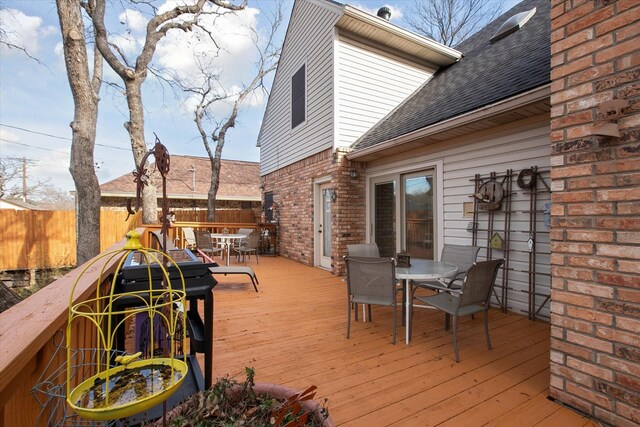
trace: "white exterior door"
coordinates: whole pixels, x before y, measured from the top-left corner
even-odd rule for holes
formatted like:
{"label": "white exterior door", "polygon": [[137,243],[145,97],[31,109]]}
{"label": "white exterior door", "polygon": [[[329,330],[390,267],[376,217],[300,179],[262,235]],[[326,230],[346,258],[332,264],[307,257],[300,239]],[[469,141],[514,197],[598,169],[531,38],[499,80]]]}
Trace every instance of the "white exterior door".
{"label": "white exterior door", "polygon": [[334,190],[329,183],[317,185],[315,211],[315,241],[316,265],[323,268],[332,269],[332,261],[331,257],[332,253],[331,243],[332,229],[332,197]]}

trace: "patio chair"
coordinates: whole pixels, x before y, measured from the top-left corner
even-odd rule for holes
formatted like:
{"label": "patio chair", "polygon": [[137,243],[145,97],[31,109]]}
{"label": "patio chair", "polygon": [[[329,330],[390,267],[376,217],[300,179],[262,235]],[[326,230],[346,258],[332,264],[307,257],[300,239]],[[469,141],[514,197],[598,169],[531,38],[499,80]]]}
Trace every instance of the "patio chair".
{"label": "patio chair", "polygon": [[378,258],[380,257],[379,253],[379,249],[376,243],[366,243],[362,244],[355,244],[347,245],[347,251],[349,256],[364,257],[373,257]]}
{"label": "patio chair", "polygon": [[165,240],[163,236],[160,231],[151,231],[151,235],[153,242],[153,246],[164,252],[179,249],[174,243],[170,237],[166,235],[166,247],[162,244]]}
{"label": "patio chair", "polygon": [[237,234],[241,234],[246,236],[245,238],[239,239],[235,239],[233,242],[233,249],[235,249],[243,245],[246,241],[248,237],[254,230],[255,229],[249,228],[239,228],[237,232]]}
{"label": "patio chair", "polygon": [[190,227],[182,227],[182,232],[184,240],[184,247],[188,249],[194,249],[197,247],[194,230]]}
{"label": "patio chair", "polygon": [[223,252],[225,249],[214,245],[214,243],[212,240],[210,232],[205,230],[195,230],[194,232],[196,243],[196,248],[198,252],[205,255],[211,259],[215,255]]}
{"label": "patio chair", "polygon": [[449,317],[453,315],[453,338],[455,357],[456,362],[459,362],[459,354],[457,340],[457,329],[458,317],[484,311],[484,330],[486,339],[487,349],[491,349],[488,327],[488,313],[492,291],[498,271],[504,260],[498,259],[474,263],[467,271],[459,290],[451,290],[428,296],[418,296],[417,299],[432,307],[445,312],[445,329],[449,330]]}
{"label": "patio chair", "polygon": [[[411,315],[413,308],[413,301],[415,297],[415,293],[417,289],[432,289],[438,291],[460,288],[459,283],[465,276],[466,272],[475,261],[480,248],[478,246],[446,244],[445,242],[441,256],[440,261],[456,265],[458,269],[456,276],[437,280],[421,281],[412,280],[410,284],[411,300]],[[409,324],[409,337],[411,337],[412,331],[411,318]]]}
{"label": "patio chair", "polygon": [[235,249],[238,260],[241,254],[242,256],[242,260],[246,265],[246,256],[249,255],[254,254],[256,258],[256,263],[259,263],[258,256],[259,236],[259,231],[254,229],[247,237],[246,241]]}
{"label": "patio chair", "polygon": [[348,312],[347,337],[350,338],[351,310],[352,304],[355,305],[356,321],[357,319],[357,304],[389,306],[393,308],[393,334],[392,343],[396,344],[397,320],[396,283],[395,274],[395,263],[394,258],[353,257],[348,255],[344,258],[347,274]]}
{"label": "patio chair", "polygon": [[455,289],[460,287],[459,282],[464,278],[467,271],[475,261],[480,248],[477,246],[464,245],[444,244],[441,256],[440,261],[456,265],[458,269],[456,276],[435,281],[412,281],[412,292],[415,293],[415,287],[429,288],[438,290],[447,289]]}
{"label": "patio chair", "polygon": [[[380,258],[379,249],[376,243],[372,243],[356,244],[347,245],[348,256],[363,257],[369,257]],[[397,292],[401,292],[402,294],[403,307],[404,307],[405,296],[403,283],[401,281],[397,283]],[[403,309],[402,312],[402,324],[404,325],[406,320],[405,317],[405,310]],[[368,309],[368,316],[371,321],[371,308],[369,304]],[[356,313],[356,321],[357,319],[357,311]]]}

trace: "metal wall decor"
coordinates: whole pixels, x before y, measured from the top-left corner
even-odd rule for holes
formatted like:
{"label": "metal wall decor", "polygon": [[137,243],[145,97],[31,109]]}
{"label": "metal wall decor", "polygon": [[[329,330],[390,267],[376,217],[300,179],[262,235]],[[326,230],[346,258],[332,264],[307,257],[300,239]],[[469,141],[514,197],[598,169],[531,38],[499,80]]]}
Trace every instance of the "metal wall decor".
{"label": "metal wall decor", "polygon": [[[501,283],[496,283],[494,295],[501,309],[506,312],[510,305],[509,299],[512,289],[509,285],[510,275],[514,273],[515,280],[524,273],[528,284],[528,306],[526,311],[530,319],[534,320],[550,299],[548,292],[542,293],[535,288],[541,276],[550,276],[549,273],[536,270],[539,266],[537,257],[541,255],[550,256],[546,244],[539,245],[540,235],[549,234],[548,230],[539,230],[537,222],[549,207],[550,203],[546,203],[544,207],[538,208],[539,193],[550,193],[551,191],[545,180],[549,173],[548,168],[542,171],[536,166],[514,172],[511,168],[500,174],[494,172],[484,176],[476,174],[474,178],[474,192],[470,196],[474,202],[473,221],[469,224],[473,235],[472,244],[486,248],[487,259],[498,258],[505,258],[502,272]],[[527,268],[518,268],[516,263],[511,266],[510,259],[513,253],[526,253],[528,258]],[[512,227],[512,217],[515,213],[519,224],[526,220],[525,230]],[[518,206],[523,206],[523,202],[528,205],[528,209],[513,209],[514,195],[518,195]],[[526,233],[525,237],[517,237],[516,248],[512,247],[512,238],[518,233]]]}

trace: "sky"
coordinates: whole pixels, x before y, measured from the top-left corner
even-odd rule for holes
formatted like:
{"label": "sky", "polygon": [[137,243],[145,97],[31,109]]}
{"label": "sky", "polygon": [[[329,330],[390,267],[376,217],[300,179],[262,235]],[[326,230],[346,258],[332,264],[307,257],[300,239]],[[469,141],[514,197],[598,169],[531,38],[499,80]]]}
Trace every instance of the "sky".
{"label": "sky", "polygon": [[[3,0],[0,4],[0,26],[5,29],[9,42],[23,47],[35,60],[17,50],[0,47],[0,157],[7,159],[26,159],[28,181],[47,180],[64,192],[76,190],[68,169],[71,143],[71,130],[69,125],[73,119],[73,102],[65,70],[58,16],[54,0]],[[143,88],[143,102],[145,110],[145,132],[148,149],[154,145],[154,132],[172,155],[207,156],[193,119],[193,100],[176,94],[150,74]],[[251,41],[247,27],[254,27],[263,35],[276,4],[275,0],[250,0],[247,9],[234,16],[227,16],[217,21],[214,36],[224,50],[216,59],[225,88],[231,91],[249,80],[256,58],[256,50]],[[132,171],[134,166],[128,134],[123,126],[129,117],[123,93],[116,85],[103,84],[101,89],[95,152],[96,173],[101,184]],[[226,159],[260,161],[256,142],[267,100],[267,94],[255,94],[242,109],[235,127],[228,133],[222,156]],[[165,71],[182,76],[192,76],[197,67],[193,59],[214,48],[192,33],[170,32],[159,44],[153,62]],[[127,2],[108,1],[107,24],[111,40],[131,57],[137,56],[150,14],[126,8]],[[385,2],[381,0],[361,0],[347,3],[374,14],[384,4],[392,11],[391,22],[401,25],[409,0]],[[294,0],[284,0],[284,21],[275,42],[281,45]],[[104,63],[105,81],[119,84],[121,79]],[[176,0],[156,1],[160,8],[169,8]],[[515,4],[517,0],[505,0],[506,7]],[[223,112],[228,106],[223,105],[217,110]]]}

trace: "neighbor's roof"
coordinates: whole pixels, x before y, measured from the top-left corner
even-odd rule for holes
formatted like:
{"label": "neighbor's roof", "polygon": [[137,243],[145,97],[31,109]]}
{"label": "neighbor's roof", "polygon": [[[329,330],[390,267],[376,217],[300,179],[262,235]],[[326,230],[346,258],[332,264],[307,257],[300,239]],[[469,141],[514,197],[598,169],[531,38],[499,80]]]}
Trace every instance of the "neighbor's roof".
{"label": "neighbor's roof", "polygon": [[45,210],[41,207],[31,202],[24,201],[19,198],[13,197],[8,198],[4,198],[0,199],[2,207],[9,209],[13,208],[29,210]]}
{"label": "neighbor's roof", "polygon": [[[202,157],[171,155],[170,160],[170,169],[167,179],[167,193],[169,198],[178,199],[206,199],[210,185],[211,175],[211,169],[209,158]],[[221,163],[220,182],[216,200],[228,200],[261,201],[259,162],[251,162],[222,159]],[[133,180],[134,176],[130,173],[100,185],[102,196],[119,197],[136,197],[136,186]],[[158,197],[161,195],[162,187],[161,178],[156,181]]]}
{"label": "neighbor's roof", "polygon": [[[484,107],[550,83],[550,8],[548,0],[524,0],[455,48],[463,53],[463,58],[456,63],[440,70],[416,92],[354,143],[354,154],[361,150],[457,116]],[[491,44],[489,40],[503,23],[510,17],[518,13],[530,10],[535,7],[537,11],[524,26],[517,31]]]}

